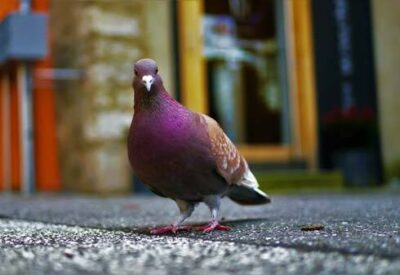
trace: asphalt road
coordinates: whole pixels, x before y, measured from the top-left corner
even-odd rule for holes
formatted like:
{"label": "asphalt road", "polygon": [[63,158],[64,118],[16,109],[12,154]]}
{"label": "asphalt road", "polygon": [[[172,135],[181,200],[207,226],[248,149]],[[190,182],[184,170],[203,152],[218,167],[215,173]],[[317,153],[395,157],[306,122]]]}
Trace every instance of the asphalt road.
{"label": "asphalt road", "polygon": [[[172,201],[156,197],[100,198],[53,196],[20,197],[0,195],[0,274],[39,274],[46,273],[71,274],[282,274],[400,274],[400,194],[353,195],[320,195],[273,197],[273,203],[266,206],[242,207],[228,200],[224,201],[221,211],[224,223],[234,227],[231,232],[214,232],[207,234],[198,232],[180,233],[175,236],[149,236],[148,228],[156,225],[169,224],[176,216],[178,211]],[[203,206],[199,206],[188,223],[202,223],[208,221],[208,210]],[[301,231],[302,227],[311,224],[323,225],[323,229],[311,231]]]}

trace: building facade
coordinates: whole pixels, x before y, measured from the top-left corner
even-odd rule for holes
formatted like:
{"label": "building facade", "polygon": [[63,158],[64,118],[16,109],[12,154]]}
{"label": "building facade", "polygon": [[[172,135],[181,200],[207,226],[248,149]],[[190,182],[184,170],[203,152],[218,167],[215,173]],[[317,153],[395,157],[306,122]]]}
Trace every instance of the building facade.
{"label": "building facade", "polygon": [[[399,63],[395,53],[396,35],[400,10],[385,1],[314,0],[161,1],[64,1],[30,0],[31,11],[48,14],[48,50],[45,57],[37,60],[9,59],[1,63],[1,122],[2,156],[0,166],[3,190],[24,190],[55,191],[59,190],[99,192],[127,192],[131,190],[133,182],[125,151],[125,138],[132,114],[133,96],[130,85],[132,61],[148,56],[158,61],[167,89],[186,106],[193,110],[209,114],[218,120],[226,132],[249,162],[255,166],[268,169],[278,166],[289,169],[295,168],[310,172],[342,168],[337,163],[335,141],[325,130],[324,118],[333,110],[371,109],[376,132],[366,150],[357,156],[366,163],[358,167],[362,170],[375,170],[369,176],[376,182],[382,182],[382,169],[396,162],[400,155],[394,148],[398,148],[396,90],[398,78],[393,75]],[[31,71],[32,135],[25,132],[21,120],[21,74],[20,64],[28,64]],[[23,1],[9,0],[1,8],[1,21],[13,12],[20,12]],[[32,144],[32,151],[25,149],[24,144]],[[389,16],[380,16],[389,10]]]}

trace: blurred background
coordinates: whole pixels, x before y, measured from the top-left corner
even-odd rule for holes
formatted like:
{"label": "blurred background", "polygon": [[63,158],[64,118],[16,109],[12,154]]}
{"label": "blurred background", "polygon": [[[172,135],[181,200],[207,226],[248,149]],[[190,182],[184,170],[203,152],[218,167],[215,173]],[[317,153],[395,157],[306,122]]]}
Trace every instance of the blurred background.
{"label": "blurred background", "polygon": [[131,83],[133,62],[147,56],[157,61],[167,90],[182,103],[193,110],[208,114],[217,119],[251,165],[263,189],[269,192],[332,191],[354,188],[400,188],[400,50],[400,0],[187,0],[175,1],[159,0],[1,0],[0,5],[0,191],[31,192],[137,193],[146,192],[129,167],[126,149],[126,136],[132,118],[134,101]]}

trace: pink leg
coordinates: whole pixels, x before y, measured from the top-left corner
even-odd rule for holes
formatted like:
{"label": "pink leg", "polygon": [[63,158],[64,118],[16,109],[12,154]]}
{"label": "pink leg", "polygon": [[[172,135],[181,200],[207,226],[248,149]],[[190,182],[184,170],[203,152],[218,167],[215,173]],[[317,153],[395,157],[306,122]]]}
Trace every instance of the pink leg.
{"label": "pink leg", "polygon": [[207,225],[195,227],[194,230],[201,231],[205,233],[207,233],[215,230],[224,231],[228,231],[232,229],[232,228],[228,226],[224,226],[218,223],[218,213],[220,205],[220,196],[216,195],[211,195],[204,198],[204,202],[209,208],[211,212],[211,217],[212,217],[210,221]]}
{"label": "pink leg", "polygon": [[218,220],[211,220],[207,225],[199,226],[193,228],[194,230],[201,231],[205,233],[208,233],[215,230],[222,231],[228,231],[232,229],[231,227],[227,226],[226,226],[219,224]]}
{"label": "pink leg", "polygon": [[168,225],[170,226],[158,227],[154,228],[150,230],[150,234],[156,235],[163,234],[171,234],[169,233],[175,234],[179,231],[188,231],[192,230],[192,226],[188,225],[182,225],[178,226],[174,225]]}
{"label": "pink leg", "polygon": [[181,213],[178,220],[174,223],[172,225],[161,227],[154,228],[150,230],[150,234],[168,234],[170,233],[175,234],[179,231],[188,231],[192,230],[192,226],[188,225],[181,225],[184,221],[187,218],[191,215],[194,209],[195,205],[195,204],[180,200],[176,200],[177,205],[179,208]]}

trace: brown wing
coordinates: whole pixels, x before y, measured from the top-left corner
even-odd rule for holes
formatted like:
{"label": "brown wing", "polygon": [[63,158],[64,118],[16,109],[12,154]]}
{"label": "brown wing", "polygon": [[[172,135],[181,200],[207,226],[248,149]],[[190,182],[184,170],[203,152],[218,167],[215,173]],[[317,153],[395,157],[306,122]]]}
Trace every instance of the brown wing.
{"label": "brown wing", "polygon": [[238,184],[243,177],[245,173],[248,168],[247,164],[245,160],[240,154],[235,146],[225,134],[221,128],[215,120],[205,115],[200,114],[201,119],[207,130],[210,139],[211,145],[211,149],[217,165],[217,172],[230,184]]}
{"label": "brown wing", "polygon": [[215,160],[216,161],[217,171],[227,182],[227,183],[232,185],[228,194],[231,199],[241,204],[249,205],[269,203],[271,201],[270,197],[258,188],[258,182],[250,170],[246,161],[240,154],[235,146],[226,135],[215,120],[205,115],[200,115],[202,122],[205,126],[210,140],[212,153]]}

